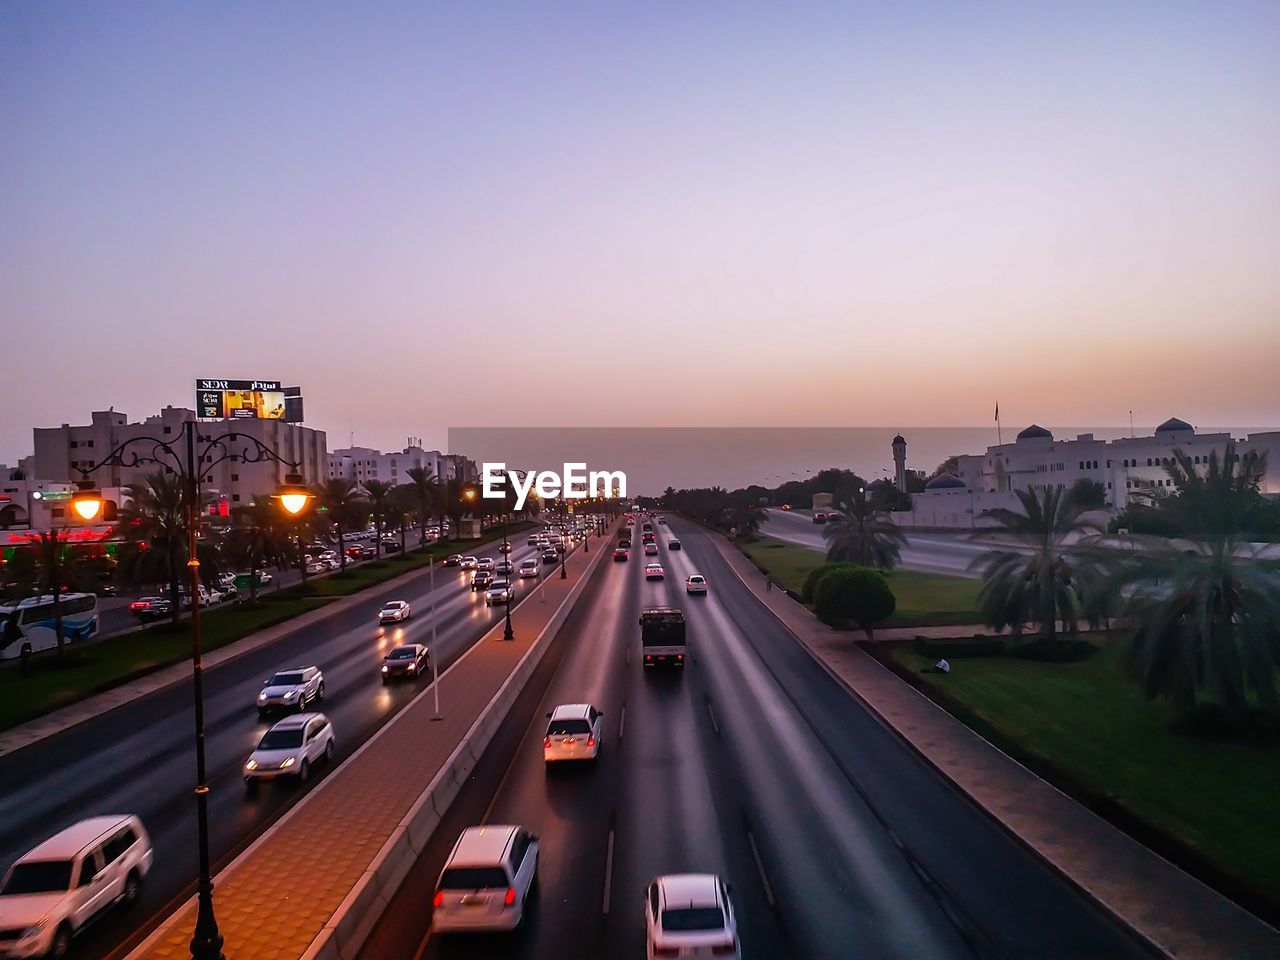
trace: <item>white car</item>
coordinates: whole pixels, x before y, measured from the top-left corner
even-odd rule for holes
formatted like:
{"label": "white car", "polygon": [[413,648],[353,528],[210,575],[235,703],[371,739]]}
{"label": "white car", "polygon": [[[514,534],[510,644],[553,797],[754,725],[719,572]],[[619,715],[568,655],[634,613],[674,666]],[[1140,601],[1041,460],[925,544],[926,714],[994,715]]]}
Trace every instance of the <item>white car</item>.
{"label": "white car", "polygon": [[310,703],[323,703],[325,689],[324,678],[321,670],[314,665],[279,671],[266,681],[257,698],[257,709],[261,718],[274,709],[305,711]]}
{"label": "white car", "polygon": [[478,567],[479,559],[473,555],[462,556],[459,567],[464,570],[476,570]]}
{"label": "white car", "polygon": [[665,579],[665,571],[661,564],[656,562],[646,564],[644,571],[646,580]]}
{"label": "white car", "polygon": [[708,582],[704,576],[695,574],[688,577],[686,581],[686,590],[687,594],[706,594],[708,591]]}
{"label": "white car", "polygon": [[510,825],[487,825],[467,828],[458,839],[439,878],[433,902],[432,927],[436,932],[513,930],[522,924],[527,899],[535,879],[539,846],[537,837],[522,827]]}
{"label": "white car", "polygon": [[243,775],[248,788],[253,789],[259,781],[292,776],[300,783],[307,782],[312,765],[318,762],[331,760],[337,747],[332,725],[327,717],[320,713],[304,713],[280,721],[265,732],[257,747],[244,764]]}
{"label": "white car", "polygon": [[511,574],[514,570],[514,565],[510,560],[504,559],[496,563],[493,571],[496,575],[503,576]]}
{"label": "white car", "polygon": [[720,958],[724,960],[740,960],[736,921],[726,885],[713,874],[674,874],[657,877],[647,888],[645,905],[647,953],[648,960],[668,957],[693,958]]}
{"label": "white car", "polygon": [[518,572],[521,578],[537,577],[539,574],[539,566],[536,559],[526,559],[520,563]]}
{"label": "white car", "polygon": [[405,621],[411,618],[411,607],[407,602],[400,600],[394,600],[386,602],[379,612],[378,620],[380,624]]}
{"label": "white car", "polygon": [[514,590],[509,580],[502,578],[492,580],[487,589],[485,596],[485,602],[488,607],[497,604],[510,603],[513,598]]}
{"label": "white car", "polygon": [[82,820],[41,843],[14,863],[0,884],[0,957],[66,957],[73,937],[98,916],[116,904],[131,905],[137,898],[139,887],[152,866],[153,852],[150,840],[138,817],[131,815],[108,815]]}
{"label": "white car", "polygon": [[603,737],[603,713],[595,709],[590,703],[560,705],[547,715],[549,721],[543,743],[544,761],[548,764],[564,761],[585,760],[597,760]]}
{"label": "white car", "polygon": [[327,562],[320,560],[313,560],[305,564],[305,570],[306,574],[311,575],[319,574],[327,572],[330,568]]}
{"label": "white car", "polygon": [[487,557],[485,558],[480,558],[477,560],[476,569],[479,571],[484,571],[493,572],[495,567],[495,559]]}

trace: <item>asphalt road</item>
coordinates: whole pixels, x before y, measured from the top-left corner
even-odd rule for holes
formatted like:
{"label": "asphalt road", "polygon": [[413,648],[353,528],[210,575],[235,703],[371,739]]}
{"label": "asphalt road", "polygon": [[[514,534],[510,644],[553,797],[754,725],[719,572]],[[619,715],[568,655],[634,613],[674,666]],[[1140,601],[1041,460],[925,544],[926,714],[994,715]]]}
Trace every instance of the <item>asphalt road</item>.
{"label": "asphalt road", "polygon": [[[108,956],[155,925],[167,904],[192,892],[197,871],[194,804],[193,713],[190,686],[184,683],[153,694],[0,760],[0,872],[40,840],[87,816],[119,812],[138,813],[151,834],[156,854],[154,867],[134,910],[113,911],[76,941],[75,954],[81,959]],[[258,719],[254,702],[264,680],[278,669],[313,664],[322,667],[327,685],[323,710],[335,724],[339,759],[359,746],[418,692],[417,683],[382,686],[378,665],[397,633],[406,642],[431,643],[429,572],[425,570],[406,587],[373,593],[366,603],[208,671],[205,676],[207,745],[212,851],[216,863],[230,859],[303,794],[301,789],[273,783],[247,797],[239,769],[269,724]],[[466,575],[455,568],[436,568],[437,642],[433,649],[441,672],[502,616],[501,607],[486,608],[481,594],[470,591]],[[415,615],[401,627],[380,632],[375,615],[385,599],[408,599]],[[512,541],[514,560],[534,554],[523,533]],[[281,864],[282,872],[307,869],[304,850],[296,864]],[[498,542],[469,552],[498,557]],[[450,690],[442,683],[441,701],[446,704]]]}
{"label": "asphalt road", "polygon": [[[422,957],[622,958],[644,956],[642,889],[656,874],[694,870],[717,872],[732,885],[744,954],[748,958],[1120,958],[1150,956],[1135,940],[955,790],[821,668],[740,583],[702,531],[674,519],[684,551],[661,550],[668,579],[646,583],[638,550],[628,563],[607,563],[567,621],[545,660],[362,952],[370,960],[415,960]],[[440,938],[430,931],[431,900],[437,876],[460,829],[479,822],[523,824],[540,836],[539,887],[524,929],[513,936]],[[582,770],[546,770],[540,753],[546,713],[558,704],[586,700],[606,712],[606,736],[599,764]],[[646,674],[638,660],[640,607],[653,604],[675,604],[686,611],[692,660],[683,675]],[[686,597],[683,579],[693,571],[709,576],[713,590],[707,597]]]}

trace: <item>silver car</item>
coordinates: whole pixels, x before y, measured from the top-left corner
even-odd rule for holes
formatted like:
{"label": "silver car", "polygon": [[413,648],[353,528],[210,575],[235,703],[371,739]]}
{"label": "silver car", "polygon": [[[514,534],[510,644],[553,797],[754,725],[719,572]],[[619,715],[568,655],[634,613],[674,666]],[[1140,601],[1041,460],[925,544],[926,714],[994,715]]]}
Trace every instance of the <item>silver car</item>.
{"label": "silver car", "polygon": [[279,671],[266,681],[257,698],[257,708],[260,718],[273,710],[305,711],[308,705],[323,703],[325,688],[323,674],[317,666],[308,666]]}

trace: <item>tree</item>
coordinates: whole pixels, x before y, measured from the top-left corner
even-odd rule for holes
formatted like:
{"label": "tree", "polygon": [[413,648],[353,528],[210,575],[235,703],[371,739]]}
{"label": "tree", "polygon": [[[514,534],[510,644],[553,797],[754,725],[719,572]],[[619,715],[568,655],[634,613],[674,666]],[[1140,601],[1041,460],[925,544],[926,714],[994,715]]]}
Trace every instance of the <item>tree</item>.
{"label": "tree", "polygon": [[171,620],[176,623],[180,613],[179,585],[187,558],[184,479],[179,475],[162,469],[145,476],[140,482],[127,485],[124,490],[125,503],[119,510],[116,532],[130,547],[122,552],[120,574],[133,586],[157,583],[168,583]]}
{"label": "tree", "polygon": [[363,486],[371,507],[373,515],[375,532],[376,558],[381,559],[381,541],[383,530],[383,520],[392,494],[395,488],[391,483],[374,479],[365,481]]}
{"label": "tree", "polygon": [[340,572],[345,573],[347,564],[346,544],[344,534],[367,521],[368,503],[359,493],[353,483],[342,478],[330,478],[315,489],[317,509],[333,527],[338,535]]}
{"label": "tree", "polygon": [[419,527],[420,544],[425,544],[428,521],[434,514],[439,501],[441,486],[430,468],[414,466],[407,471],[409,482],[406,486],[408,498],[416,515]]}
{"label": "tree", "polygon": [[726,510],[725,519],[730,531],[741,537],[755,535],[759,530],[760,524],[767,521],[768,517],[767,513],[758,506],[750,503],[744,503]]}
{"label": "tree", "polygon": [[825,623],[835,626],[851,623],[863,630],[871,640],[873,626],[891,615],[896,608],[896,600],[883,573],[877,570],[855,568],[831,570],[817,580],[814,592],[815,613]]}
{"label": "tree", "polygon": [[1072,633],[1076,631],[1079,618],[1090,609],[1091,598],[1085,592],[1099,571],[1086,545],[1075,545],[1082,536],[1100,532],[1096,525],[1083,517],[1088,509],[1059,484],[1040,489],[1021,489],[1014,491],[1022,507],[1021,511],[1004,508],[984,510],[981,516],[995,521],[997,533],[1023,544],[1024,552],[996,546],[973,560],[969,569],[980,569],[984,581],[979,598],[986,624],[997,629],[1011,628],[1017,637],[1026,623],[1038,622],[1048,645],[1057,640],[1057,619],[1062,619]]}
{"label": "tree", "polygon": [[857,569],[866,569],[862,566],[852,562],[843,561],[832,563],[826,563],[811,570],[806,577],[802,585],[801,594],[801,601],[805,603],[812,603],[817,584],[822,578],[833,571]]}
{"label": "tree", "polygon": [[400,544],[400,555],[402,559],[406,556],[407,546],[407,540],[406,533],[410,514],[413,509],[415,500],[412,489],[409,485],[400,485],[393,488],[384,507],[384,519],[387,529],[393,529],[398,531]]}
{"label": "tree", "polygon": [[258,571],[265,562],[279,569],[287,565],[290,552],[289,533],[285,521],[274,504],[267,500],[255,500],[246,505],[238,505],[232,511],[233,525],[224,542],[223,549],[234,566],[249,570],[250,580],[250,603],[257,601]]}
{"label": "tree", "polygon": [[31,542],[38,567],[38,586],[52,595],[55,633],[59,658],[64,654],[65,636],[61,602],[63,589],[70,581],[75,561],[75,555],[59,537],[56,531],[33,533]]}
{"label": "tree", "polygon": [[1073,500],[1078,503],[1086,509],[1100,510],[1106,508],[1106,494],[1104,484],[1082,477],[1071,487],[1069,493]]}
{"label": "tree", "polygon": [[868,498],[865,487],[859,485],[844,493],[835,503],[836,515],[829,519],[822,536],[828,541],[827,561],[848,561],[867,567],[890,570],[899,563],[901,546],[906,543],[906,537],[892,520],[888,512],[876,498]]}
{"label": "tree", "polygon": [[1106,586],[1127,598],[1125,618],[1137,625],[1125,648],[1126,675],[1138,682],[1147,698],[1168,697],[1182,714],[1190,713],[1201,694],[1236,716],[1246,711],[1252,701],[1271,712],[1279,708],[1275,675],[1280,666],[1280,577],[1260,562],[1245,539],[1262,503],[1258,488],[1266,470],[1265,458],[1237,456],[1229,442],[1222,458],[1212,451],[1201,473],[1188,455],[1178,450],[1166,470],[1176,494],[1160,502],[1159,513],[1178,533],[1177,541],[1147,536],[1136,538],[1137,548],[1118,564]]}

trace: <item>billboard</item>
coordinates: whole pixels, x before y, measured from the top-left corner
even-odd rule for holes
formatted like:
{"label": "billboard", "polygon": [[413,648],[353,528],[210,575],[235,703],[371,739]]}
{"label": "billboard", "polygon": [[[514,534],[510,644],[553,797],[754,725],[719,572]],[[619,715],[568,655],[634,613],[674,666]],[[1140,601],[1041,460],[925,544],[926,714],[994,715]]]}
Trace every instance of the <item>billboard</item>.
{"label": "billboard", "polygon": [[285,390],[281,386],[279,381],[252,380],[201,379],[196,382],[197,417],[203,419],[267,419],[288,420]]}

